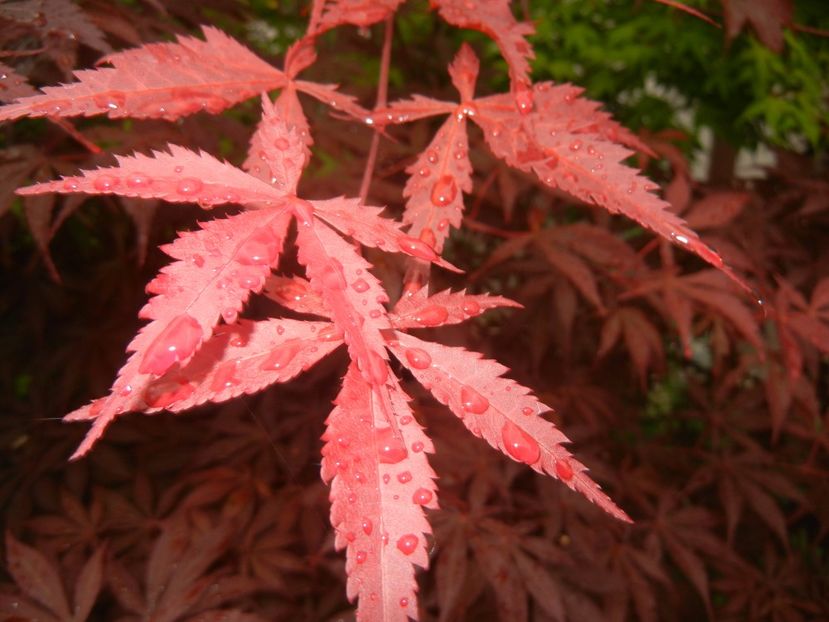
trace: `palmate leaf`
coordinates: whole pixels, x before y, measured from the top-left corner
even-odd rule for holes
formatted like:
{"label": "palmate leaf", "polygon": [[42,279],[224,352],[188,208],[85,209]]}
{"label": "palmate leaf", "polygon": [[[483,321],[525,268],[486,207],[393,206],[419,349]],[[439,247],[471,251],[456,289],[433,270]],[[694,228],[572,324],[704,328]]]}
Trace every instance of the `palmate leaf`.
{"label": "palmate leaf", "polygon": [[88,116],[106,113],[109,117],[158,118],[172,120],[203,110],[216,113],[259,93],[284,86],[287,81],[284,73],[259,58],[246,48],[216,28],[205,26],[203,30],[205,40],[180,35],[175,43],[155,43],[106,56],[100,62],[110,63],[113,67],[74,72],[78,82],[56,87],[44,87],[43,94],[29,97],[0,109],[0,121],[27,116]]}
{"label": "palmate leaf", "polygon": [[432,444],[406,404],[407,398],[395,380],[384,387],[396,416],[396,428],[390,427],[376,400],[376,390],[362,378],[360,371],[353,364],[346,375],[334,409],[328,418],[324,441],[322,468],[323,479],[331,484],[331,521],[336,531],[335,543],[338,549],[347,548],[346,571],[348,575],[347,591],[350,601],[359,596],[357,616],[362,620],[404,621],[418,618],[414,566],[428,567],[425,535],[432,533],[422,508],[437,508],[435,476],[426,459],[426,453],[434,452]]}
{"label": "palmate leaf", "polygon": [[127,347],[133,354],[120,371],[109,396],[68,415],[67,420],[94,419],[93,427],[73,457],[83,456],[115,417],[126,411],[163,408],[190,395],[194,388],[185,378],[160,383],[156,379],[175,365],[183,365],[210,336],[220,317],[230,322],[234,321],[251,291],[261,290],[267,275],[278,260],[290,215],[282,207],[242,213],[227,219],[204,223],[201,231],[182,234],[178,240],[163,250],[178,260],[163,269],[158,277],[147,286],[148,291],[156,294],[140,312],[141,317],[152,320]]}
{"label": "palmate leaf", "polygon": [[[640,141],[598,109],[598,104],[580,97],[581,90],[570,85],[540,84],[533,85],[532,94],[523,99],[517,95],[497,95],[465,101],[452,109],[480,126],[492,152],[511,166],[534,174],[546,185],[563,190],[577,198],[631,218],[666,239],[689,250],[721,271],[744,289],[749,289],[713,249],[704,244],[682,219],[671,211],[669,204],[652,193],[657,186],[621,162],[632,154],[616,141],[650,152]],[[438,102],[429,101],[418,111],[418,100],[410,100],[376,112],[371,118],[376,124],[401,123],[446,111]],[[454,62],[471,67],[469,60],[461,59],[472,54],[471,49],[463,47]]]}
{"label": "palmate leaf", "polygon": [[494,361],[482,359],[480,354],[463,349],[423,341],[405,333],[396,332],[397,341],[388,342],[396,357],[437,400],[449,407],[471,432],[516,461],[526,463],[537,471],[553,475],[616,518],[630,522],[629,517],[611,501],[587,475],[585,466],[575,460],[563,446],[569,439],[552,424],[540,417],[539,413],[552,410],[529,393],[528,389],[501,376],[508,369]]}

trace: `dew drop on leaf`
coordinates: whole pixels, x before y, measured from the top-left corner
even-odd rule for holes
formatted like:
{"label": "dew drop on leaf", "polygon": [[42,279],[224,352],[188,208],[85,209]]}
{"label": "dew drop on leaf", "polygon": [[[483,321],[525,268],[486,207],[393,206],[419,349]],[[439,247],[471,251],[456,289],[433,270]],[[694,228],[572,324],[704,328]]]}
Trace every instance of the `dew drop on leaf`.
{"label": "dew drop on leaf", "polygon": [[438,153],[434,150],[429,150],[427,153],[427,159],[430,163],[435,164],[438,160]]}
{"label": "dew drop on leaf", "polygon": [[109,175],[100,175],[94,180],[93,185],[96,190],[103,192],[108,192],[110,191],[119,184],[119,179]]}
{"label": "dew drop on leaf", "polygon": [[394,431],[390,426],[376,430],[376,435],[377,451],[380,463],[389,464],[395,464],[400,462],[406,458],[408,454],[406,448],[401,439],[394,435]]}
{"label": "dew drop on leaf", "polygon": [[582,141],[577,139],[572,142],[569,147],[571,151],[576,152],[580,150],[582,146]]}
{"label": "dew drop on leaf", "polygon": [[279,253],[280,241],[269,229],[265,228],[259,230],[248,238],[239,248],[236,253],[235,260],[244,265],[272,265],[276,260]]}
{"label": "dew drop on leaf", "polygon": [[359,278],[352,283],[352,287],[356,292],[361,293],[366,292],[369,288],[369,284],[365,279]]}
{"label": "dew drop on leaf", "polygon": [[418,171],[419,176],[424,177],[425,177],[429,176],[431,171],[428,167],[421,167]]}
{"label": "dew drop on leaf", "polygon": [[274,146],[278,149],[282,151],[286,150],[290,147],[290,143],[285,137],[279,137],[274,140]]}
{"label": "dew drop on leaf", "polygon": [[217,393],[224,390],[238,385],[239,381],[235,376],[237,365],[237,361],[226,361],[217,367],[210,387],[212,391]]}
{"label": "dew drop on leaf", "polygon": [[356,563],[358,564],[362,564],[366,561],[367,557],[367,552],[365,551],[358,551],[355,556]]}
{"label": "dew drop on leaf", "polygon": [[573,470],[569,460],[565,459],[561,459],[556,461],[555,467],[556,473],[559,478],[564,481],[570,481],[573,476]]}
{"label": "dew drop on leaf", "polygon": [[430,197],[431,202],[436,206],[443,207],[451,203],[456,198],[457,192],[457,187],[454,178],[449,175],[442,175],[435,183],[432,189]]}
{"label": "dew drop on leaf", "polygon": [[463,302],[462,309],[465,314],[470,316],[477,315],[480,311],[480,306],[478,302],[473,299],[469,299]]}
{"label": "dew drop on leaf", "polygon": [[402,597],[399,602],[400,606],[403,608],[404,608],[408,607],[409,601],[409,599],[405,597]]}
{"label": "dew drop on leaf", "polygon": [[223,319],[226,324],[231,324],[235,323],[238,317],[238,313],[236,309],[231,307],[229,307],[222,309],[221,314]]}
{"label": "dew drop on leaf", "polygon": [[331,342],[343,340],[343,333],[336,325],[332,324],[323,328],[317,336],[317,340],[325,342]]}
{"label": "dew drop on leaf", "polygon": [[489,407],[489,401],[474,389],[468,386],[463,386],[461,390],[461,401],[463,409],[468,412],[475,414],[482,414],[486,412]]}
{"label": "dew drop on leaf", "polygon": [[371,519],[367,518],[363,518],[361,525],[363,532],[367,535],[371,535],[373,528],[373,523]]}
{"label": "dew drop on leaf", "polygon": [[148,407],[157,408],[165,408],[176,402],[180,401],[188,397],[194,392],[195,388],[188,382],[182,382],[175,380],[168,380],[151,384],[146,389],[143,396],[144,401]]}
{"label": "dew drop on leaf", "polygon": [[424,450],[424,445],[421,441],[417,441],[413,443],[411,447],[413,452],[418,453]]}
{"label": "dew drop on leaf", "polygon": [[184,313],[172,319],[147,348],[138,371],[144,374],[150,373],[160,375],[167,371],[174,363],[187,359],[195,350],[201,342],[203,335],[202,329],[198,321],[188,314]]}
{"label": "dew drop on leaf", "polygon": [[403,235],[398,238],[398,245],[401,251],[412,256],[429,261],[433,261],[438,258],[433,248],[424,242],[410,236]]}
{"label": "dew drop on leaf", "polygon": [[526,406],[522,408],[522,414],[526,416],[530,416],[531,415],[535,412],[533,408],[528,406]]}
{"label": "dew drop on leaf", "polygon": [[76,180],[72,179],[68,179],[63,182],[63,189],[66,191],[74,191],[78,190],[80,186]]}
{"label": "dew drop on leaf", "polygon": [[261,365],[261,369],[266,370],[278,370],[283,369],[288,366],[295,357],[300,348],[299,344],[295,342],[286,342],[275,349]]}
{"label": "dew drop on leaf", "polygon": [[410,365],[416,369],[425,369],[429,367],[432,362],[431,356],[425,351],[419,348],[408,348],[405,353],[406,358]]}
{"label": "dew drop on leaf", "polygon": [[515,460],[532,465],[540,459],[540,448],[537,442],[523,430],[510,421],[507,421],[502,428],[502,438],[507,451]]}
{"label": "dew drop on leaf", "polygon": [[400,472],[397,476],[398,481],[403,484],[410,482],[412,480],[412,476],[411,472],[407,471]]}
{"label": "dew drop on leaf", "polygon": [[187,196],[192,196],[200,192],[203,188],[203,184],[200,180],[193,178],[184,178],[178,182],[176,189],[179,194]]}
{"label": "dew drop on leaf", "polygon": [[419,310],[414,319],[420,324],[424,326],[436,326],[440,325],[448,319],[448,310],[444,307],[440,305],[429,305]]}
{"label": "dew drop on leaf", "polygon": [[146,188],[152,185],[153,181],[150,177],[142,173],[135,172],[126,177],[126,183],[127,187],[135,189],[141,189]]}
{"label": "dew drop on leaf", "polygon": [[406,534],[399,538],[396,545],[399,550],[405,555],[410,555],[416,551],[419,542],[418,537],[413,534]]}
{"label": "dew drop on leaf", "polygon": [[429,489],[423,488],[418,488],[414,493],[412,499],[415,504],[421,505],[425,505],[431,502],[433,497],[433,493]]}

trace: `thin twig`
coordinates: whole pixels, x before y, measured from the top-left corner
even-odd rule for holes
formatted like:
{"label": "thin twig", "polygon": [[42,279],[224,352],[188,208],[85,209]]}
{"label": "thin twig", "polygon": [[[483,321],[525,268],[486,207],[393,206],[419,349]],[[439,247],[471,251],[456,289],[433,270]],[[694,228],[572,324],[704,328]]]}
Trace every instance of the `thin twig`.
{"label": "thin twig", "polygon": [[[390,65],[393,30],[393,16],[389,14],[384,23],[385,32],[378,83],[375,110],[386,107],[387,101],[389,69]],[[365,204],[368,194],[375,167],[379,145],[380,135],[375,131],[372,140],[359,192],[360,203]]]}

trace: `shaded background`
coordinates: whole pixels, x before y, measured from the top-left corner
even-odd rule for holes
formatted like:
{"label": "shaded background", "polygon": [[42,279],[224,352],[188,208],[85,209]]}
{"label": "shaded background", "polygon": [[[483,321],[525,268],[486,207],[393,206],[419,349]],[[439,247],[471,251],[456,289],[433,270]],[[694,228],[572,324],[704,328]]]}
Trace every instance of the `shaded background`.
{"label": "shaded background", "polygon": [[[662,159],[638,159],[673,204],[758,289],[761,306],[637,226],[548,190],[497,162],[472,134],[475,192],[467,198],[468,226],[447,245],[447,257],[469,275],[433,274],[433,290],[450,287],[508,295],[525,305],[523,312],[495,313],[434,335],[444,343],[469,346],[511,367],[513,376],[558,410],[550,416],[574,441],[573,450],[637,524],[618,524],[557,483],[500,457],[407,381],[418,417],[436,440],[441,510],[430,515],[435,531],[431,571],[420,575],[422,620],[546,620],[811,620],[829,617],[828,484],[829,186],[826,175],[829,21],[823,1],[689,1],[725,26],[722,30],[653,1],[564,1],[515,4],[516,14],[535,21],[535,80],[573,81],[646,139]],[[324,620],[349,619],[342,558],[333,548],[326,489],[319,479],[320,434],[347,361],[341,351],[292,384],[181,416],[123,416],[84,461],[66,463],[84,430],[58,422],[62,415],[107,391],[136,329],[144,285],[167,260],[157,247],[196,222],[201,209],[103,197],[46,197],[22,201],[11,194],[17,186],[110,161],[110,156],[177,142],[241,163],[259,107],[252,100],[218,116],[196,115],[175,123],[73,119],[69,128],[34,119],[4,125],[0,137],[0,313],[0,493],[8,563],[52,567],[53,580],[36,588],[0,574],[1,603],[38,601],[41,609],[93,600],[89,620]],[[0,3],[1,62],[36,87],[71,80],[71,69],[91,67],[101,54],[215,23],[279,66],[287,45],[304,31],[305,3],[248,2],[102,1],[37,0]],[[452,98],[445,67],[462,41],[469,41],[483,59],[479,94],[507,89],[506,69],[491,41],[440,22],[424,2],[409,2],[396,18],[390,100],[416,93]],[[314,160],[299,189],[309,198],[357,194],[371,133],[306,102],[315,138]],[[371,108],[383,30],[344,27],[325,35],[308,79],[337,82]],[[436,128],[426,121],[390,131],[396,142],[384,141],[369,200],[401,214],[404,172]],[[403,267],[387,256],[374,256],[377,273],[394,293]],[[105,568],[99,592],[83,569]],[[275,310],[263,299],[249,309],[251,318]],[[71,135],[75,131],[105,151],[97,156]]]}

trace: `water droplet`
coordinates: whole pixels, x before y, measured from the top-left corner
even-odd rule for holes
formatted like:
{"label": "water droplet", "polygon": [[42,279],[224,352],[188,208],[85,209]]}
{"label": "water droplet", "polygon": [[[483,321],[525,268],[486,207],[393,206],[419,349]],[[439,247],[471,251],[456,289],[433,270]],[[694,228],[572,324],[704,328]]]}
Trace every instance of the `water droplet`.
{"label": "water droplet", "polygon": [[68,179],[63,182],[63,189],[67,191],[77,191],[80,187],[78,182],[74,179]]}
{"label": "water droplet", "polygon": [[434,164],[437,163],[438,159],[438,153],[434,149],[427,151],[427,159],[430,163]]}
{"label": "water droplet", "polygon": [[573,470],[569,460],[565,459],[561,459],[556,461],[555,467],[556,473],[561,480],[566,481],[570,481],[573,476]]}
{"label": "water droplet", "polygon": [[282,151],[289,149],[290,145],[289,141],[283,137],[277,137],[274,141],[274,146],[278,149]]}
{"label": "water droplet", "polygon": [[239,384],[239,380],[235,376],[237,365],[237,361],[226,361],[217,367],[211,383],[211,391],[217,393]]}
{"label": "water droplet", "polygon": [[229,345],[235,347],[242,347],[246,346],[248,342],[246,336],[239,335],[235,335],[234,337],[229,340]]}
{"label": "water droplet", "polygon": [[188,358],[196,349],[201,342],[203,335],[202,329],[198,321],[188,314],[184,313],[172,319],[147,348],[139,368],[139,373],[160,375],[167,371],[172,365]]}
{"label": "water droplet", "polygon": [[300,345],[293,341],[289,341],[277,346],[264,362],[260,365],[262,370],[281,370],[288,366],[300,349]]}
{"label": "water droplet", "polygon": [[407,608],[409,604],[409,599],[405,597],[402,597],[399,602],[400,606],[403,608]]}
{"label": "water droplet", "polygon": [[179,194],[187,196],[191,196],[196,194],[202,190],[203,184],[200,180],[193,178],[184,178],[178,182],[176,189]]}
{"label": "water droplet", "polygon": [[424,445],[421,441],[417,441],[412,444],[411,448],[413,452],[418,453],[424,450]]}
{"label": "water droplet", "polygon": [[577,139],[572,142],[569,147],[570,151],[576,152],[580,150],[582,146],[582,141]]}
{"label": "water droplet", "polygon": [[522,88],[516,91],[515,96],[515,100],[516,106],[521,114],[525,115],[530,113],[533,108],[533,98],[532,91],[526,88]]}
{"label": "water droplet", "polygon": [[483,414],[489,407],[489,402],[485,397],[469,386],[463,386],[461,390],[461,401],[463,410],[475,414]]}
{"label": "water droplet", "polygon": [[357,499],[357,498],[356,494],[352,493],[350,493],[347,497],[347,499],[348,503],[352,504],[356,503]]}
{"label": "water droplet", "polygon": [[400,425],[407,425],[413,421],[413,417],[409,415],[405,415],[400,418]]}
{"label": "water droplet", "polygon": [[408,471],[403,471],[397,475],[397,478],[400,483],[405,484],[411,481],[412,479],[412,474]]}
{"label": "water droplet", "polygon": [[389,370],[387,361],[381,355],[374,351],[370,351],[367,356],[367,360],[359,361],[359,366],[364,378],[370,383],[379,386],[384,384],[388,377]]}
{"label": "water droplet", "polygon": [[146,188],[152,185],[153,181],[149,176],[139,172],[135,172],[127,176],[126,180],[126,184],[129,188],[138,189]]}
{"label": "water droplet", "polygon": [[221,315],[223,319],[226,324],[234,324],[238,317],[238,311],[234,308],[228,307],[221,310]]}
{"label": "water droplet", "polygon": [[243,289],[258,291],[264,283],[263,277],[261,275],[251,274],[242,274],[237,280],[238,286]]}
{"label": "water droplet", "polygon": [[405,352],[406,359],[411,366],[416,369],[426,369],[431,366],[432,361],[431,357],[426,351],[419,348],[408,348]]}
{"label": "water droplet", "polygon": [[115,177],[108,175],[100,175],[94,180],[93,185],[96,190],[103,192],[108,192],[113,190],[119,183],[119,179]]}
{"label": "water droplet", "polygon": [[480,311],[480,304],[475,300],[470,298],[464,301],[462,307],[463,312],[467,315],[472,316],[477,315]]}
{"label": "water droplet", "polygon": [[506,450],[515,460],[529,464],[533,464],[539,460],[540,456],[540,448],[538,444],[532,437],[519,427],[510,421],[507,421],[502,428],[502,437]]}
{"label": "water droplet", "polygon": [[280,241],[268,228],[263,228],[258,230],[243,243],[236,252],[235,260],[245,265],[272,265],[276,260],[279,254],[280,246]]}
{"label": "water droplet", "polygon": [[419,541],[418,537],[413,534],[406,534],[399,538],[396,545],[399,550],[405,555],[410,555],[416,551]]}
{"label": "water droplet", "polygon": [[671,237],[677,242],[681,244],[685,245],[689,243],[689,239],[687,236],[673,232],[670,233]]}
{"label": "water droplet", "polygon": [[415,504],[421,505],[425,505],[431,502],[433,496],[433,492],[428,489],[424,488],[418,488],[414,493],[412,499]]}
{"label": "water droplet", "polygon": [[366,561],[367,557],[368,556],[366,551],[358,551],[355,556],[355,560],[357,564],[362,564]]}
{"label": "water droplet", "polygon": [[368,283],[365,279],[360,278],[352,283],[352,287],[355,291],[359,293],[363,293],[367,291],[370,287]]}
{"label": "water droplet", "polygon": [[347,532],[345,535],[346,540],[353,543],[356,539],[356,534],[353,532]]}
{"label": "water droplet", "polygon": [[394,435],[394,430],[390,427],[377,429],[375,434],[380,463],[389,464],[395,464],[400,462],[406,458],[408,453],[401,439]]}
{"label": "water droplet", "polygon": [[435,261],[438,257],[434,250],[424,242],[409,236],[401,235],[398,240],[398,245],[401,251],[412,256],[428,261]]}
{"label": "water droplet", "polygon": [[369,317],[373,319],[377,319],[381,317],[382,313],[379,309],[374,309],[369,312]]}
{"label": "water droplet", "polygon": [[432,189],[430,197],[431,202],[436,206],[443,207],[451,203],[457,197],[457,187],[454,178],[449,175],[443,175],[437,180]]}
{"label": "water droplet", "polygon": [[132,386],[128,384],[120,391],[120,395],[125,396],[127,396],[131,394],[133,390]]}
{"label": "water droplet", "polygon": [[373,522],[368,518],[363,518],[361,525],[363,532],[367,535],[371,535],[373,528]]}
{"label": "water droplet", "polygon": [[198,254],[194,254],[191,259],[192,259],[193,264],[198,267],[203,267],[205,262],[204,258],[202,255]]}
{"label": "water droplet", "polygon": [[528,406],[526,406],[522,408],[522,414],[526,416],[530,416],[535,412],[533,408]]}
{"label": "water droplet", "polygon": [[324,327],[319,333],[317,337],[319,341],[330,342],[339,341],[343,339],[343,333],[336,325],[332,324],[331,325]]}
{"label": "water droplet", "polygon": [[194,391],[195,387],[187,381],[179,380],[168,380],[150,384],[144,392],[143,398],[148,407],[157,408],[166,408],[172,404],[185,399],[191,395]]}
{"label": "water droplet", "polygon": [[449,314],[447,309],[440,305],[429,305],[419,310],[414,319],[420,324],[424,326],[437,326],[443,324],[447,319]]}
{"label": "water droplet", "polygon": [[438,222],[437,226],[438,230],[443,231],[448,227],[450,223],[448,219],[442,219]]}

